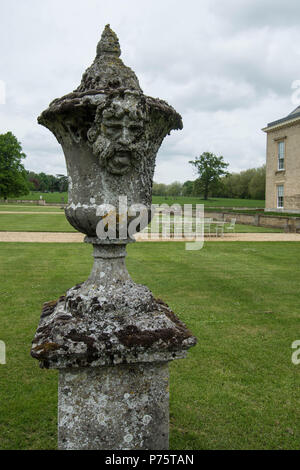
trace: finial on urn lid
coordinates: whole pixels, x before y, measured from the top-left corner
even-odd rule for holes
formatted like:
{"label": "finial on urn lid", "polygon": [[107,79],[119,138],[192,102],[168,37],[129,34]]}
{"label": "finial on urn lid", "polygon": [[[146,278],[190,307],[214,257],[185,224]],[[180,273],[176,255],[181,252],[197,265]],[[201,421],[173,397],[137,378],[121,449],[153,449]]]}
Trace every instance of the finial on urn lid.
{"label": "finial on urn lid", "polygon": [[134,72],[129,67],[125,66],[120,57],[121,51],[119,40],[115,32],[111,29],[109,24],[107,24],[104,29],[100,40],[97,46],[97,50],[96,57],[92,65],[87,69],[83,75],[81,83],[76,90],[78,92],[85,92],[89,90],[110,89],[116,89],[120,88],[137,91],[138,93],[142,93],[138,80]]}
{"label": "finial on urn lid", "polygon": [[111,29],[109,24],[107,24],[104,30],[103,30],[101,38],[97,46],[97,57],[98,57],[104,54],[113,55],[118,57],[121,55],[121,51],[120,47],[119,40],[115,32]]}

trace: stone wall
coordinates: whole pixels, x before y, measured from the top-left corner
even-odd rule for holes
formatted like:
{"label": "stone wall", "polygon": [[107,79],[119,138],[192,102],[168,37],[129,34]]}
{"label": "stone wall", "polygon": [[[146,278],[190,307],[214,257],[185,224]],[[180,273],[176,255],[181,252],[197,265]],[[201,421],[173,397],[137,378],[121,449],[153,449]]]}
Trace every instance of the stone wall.
{"label": "stone wall", "polygon": [[[68,205],[65,203],[58,203],[60,202],[52,203],[47,202],[44,200],[22,200],[12,199],[8,199],[6,203],[9,204],[22,204],[27,205],[25,204],[52,206],[66,207]],[[4,204],[5,203],[4,199],[0,199],[0,204]]]}
{"label": "stone wall", "polygon": [[239,213],[219,212],[205,212],[205,218],[212,218],[222,220],[229,222],[234,218],[236,219],[236,223],[239,224],[251,225],[269,228],[280,228],[287,232],[300,232],[300,217],[274,216],[270,216],[263,214],[247,214]]}

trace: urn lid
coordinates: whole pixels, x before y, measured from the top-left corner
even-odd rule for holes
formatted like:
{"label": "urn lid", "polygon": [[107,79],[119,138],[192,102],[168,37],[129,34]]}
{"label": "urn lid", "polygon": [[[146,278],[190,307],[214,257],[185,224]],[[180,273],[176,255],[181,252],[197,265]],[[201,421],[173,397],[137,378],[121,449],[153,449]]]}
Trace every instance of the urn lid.
{"label": "urn lid", "polygon": [[[169,128],[167,132],[169,132],[173,129],[182,129],[182,119],[172,106],[162,100],[144,95],[139,83],[138,79],[135,74],[129,67],[125,66],[123,62],[120,58],[121,51],[119,41],[117,35],[111,30],[110,25],[106,25],[103,32],[100,40],[97,46],[96,55],[93,63],[83,74],[81,83],[74,91],[52,101],[47,109],[38,117],[38,123],[47,127],[55,134],[59,142],[61,142],[57,124],[57,120],[63,120],[70,115],[74,116],[77,115],[80,123],[84,122],[87,123],[94,119],[98,106],[99,109],[109,105],[114,96],[136,95],[143,105],[164,116],[168,123]],[[155,119],[157,122],[157,115]]]}
{"label": "urn lid", "polygon": [[87,69],[83,75],[81,83],[75,91],[78,92],[85,92],[91,90],[102,90],[121,88],[129,90],[133,90],[142,93],[138,80],[134,72],[129,67],[125,66],[123,62],[120,58],[121,52],[119,41],[115,32],[111,29],[109,24],[107,24],[103,32],[100,40],[97,46],[96,55],[95,59],[92,65]]}

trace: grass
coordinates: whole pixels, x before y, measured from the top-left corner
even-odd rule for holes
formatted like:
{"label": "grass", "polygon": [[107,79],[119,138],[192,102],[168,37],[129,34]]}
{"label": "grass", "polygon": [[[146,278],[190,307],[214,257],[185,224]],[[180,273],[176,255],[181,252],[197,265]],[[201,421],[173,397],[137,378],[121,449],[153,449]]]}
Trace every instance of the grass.
{"label": "grass", "polygon": [[21,196],[14,198],[9,198],[10,202],[12,200],[32,200],[37,201],[40,199],[40,195],[47,203],[54,203],[61,204],[62,202],[62,198],[64,199],[64,203],[68,203],[68,193],[66,192],[55,192],[51,193],[51,192],[46,193],[34,191],[26,195]]}
{"label": "grass", "polygon": [[[277,228],[260,227],[252,225],[235,224],[235,233],[283,233],[283,229]],[[170,234],[174,233],[175,229],[174,225],[178,224],[177,229],[182,232],[184,226],[182,217],[177,215],[175,219],[172,214],[170,217]],[[163,225],[163,216],[157,214],[152,221],[143,231],[144,232],[150,231],[151,227],[155,220],[155,224],[153,230],[154,232],[157,231],[157,227],[159,223],[159,233],[162,233]],[[227,222],[224,226],[224,233],[233,232],[228,228],[231,222]],[[210,227],[211,234],[215,234],[216,229],[216,225],[212,223]],[[195,218],[193,218],[192,228],[195,232],[196,226]],[[206,234],[208,230],[204,229]]]}
{"label": "grass", "polygon": [[3,212],[38,212],[36,213],[43,212],[59,212],[63,214],[64,214],[64,210],[59,206],[39,206],[31,204],[32,205],[26,204],[2,204],[4,205],[0,205],[0,213]]}
{"label": "grass", "polygon": [[[41,232],[74,232],[76,231],[68,222],[64,215],[63,210],[60,215],[52,212],[54,211],[49,211],[49,214],[38,213],[38,210],[36,214],[28,214],[24,213],[8,214],[4,213],[0,214],[0,231],[18,231]],[[257,233],[282,232],[282,229],[276,229],[236,224],[235,229],[235,233]],[[227,230],[225,225],[225,227],[225,233]],[[172,225],[171,230],[172,232]]]}
{"label": "grass", "polygon": [[300,210],[298,213],[280,212],[276,212],[268,211],[263,213],[265,214],[263,215],[272,216],[291,217],[300,217]]}
{"label": "grass", "polygon": [[[253,200],[229,198],[211,198],[206,201],[203,199],[198,197],[170,196],[153,196],[152,204],[161,204],[165,203],[171,205],[176,203],[181,205],[188,204],[204,204],[205,206],[218,207],[238,207],[261,208],[265,207],[265,200]],[[48,203],[55,203],[60,204],[63,197],[66,204],[68,200],[68,196],[67,192],[61,193],[58,192],[50,193],[31,192],[30,194],[16,198],[14,200],[39,200],[41,196]]]}
{"label": "grass", "polygon": [[41,232],[77,232],[69,223],[65,217],[63,212],[59,214],[49,212],[49,214],[0,214],[0,231],[18,231]]}
{"label": "grass", "polygon": [[[188,204],[204,204],[206,212],[212,212],[223,206],[225,212],[266,215],[269,216],[296,217],[300,217],[300,213],[278,212],[264,212],[264,201],[239,199],[219,199],[215,198],[208,201],[207,202],[202,199],[196,198],[172,198],[166,199],[162,197],[154,196],[153,199],[153,204],[161,204],[166,203],[170,205],[177,203],[181,205]],[[58,206],[39,206],[32,204],[21,203],[0,204],[0,212],[5,211],[23,211],[48,212],[62,211],[59,202],[57,202]],[[52,197],[57,199],[60,193],[53,193]],[[232,209],[233,205],[235,207],[241,207],[241,209]]]}
{"label": "grass", "polygon": [[[255,201],[240,199],[216,199],[210,200],[206,203],[204,200],[197,198],[172,198],[168,201],[163,198],[154,196],[153,199],[153,204],[161,204],[166,203],[170,205],[177,203],[184,204],[194,204],[204,203],[206,212],[213,212],[217,209],[220,209],[219,204],[224,201],[223,207],[225,207],[224,211],[234,213],[257,214],[266,216],[287,217],[300,217],[300,213],[278,212],[264,212],[264,201]],[[17,204],[9,203],[11,204],[0,204],[0,212],[7,211],[18,211],[51,212],[63,211],[59,203],[57,206],[39,206],[32,204],[21,203]],[[251,208],[250,206],[253,201],[257,207]],[[232,204],[236,207],[241,207],[241,209],[232,209]]]}
{"label": "grass", "polygon": [[152,203],[155,204],[163,204],[165,203],[169,205],[176,204],[184,205],[185,204],[204,204],[205,207],[235,207],[258,208],[265,208],[265,201],[263,200],[236,199],[232,198],[209,198],[206,202],[204,199],[197,197],[185,197],[181,196],[177,197],[173,197],[153,196]]}
{"label": "grass", "polygon": [[[299,337],[299,316],[300,255],[298,243],[256,243],[234,242],[206,243],[202,251],[184,251],[184,243],[173,243],[138,243],[128,247],[127,267],[135,281],[148,285],[156,296],[164,299],[199,339],[199,344],[192,349],[185,360],[174,361],[170,366],[170,449],[299,449],[300,433],[300,367],[291,363],[291,343]],[[56,444],[57,388],[57,372],[39,369],[37,362],[29,356],[30,344],[38,323],[42,303],[59,297],[66,289],[87,278],[92,265],[91,246],[83,244],[50,244],[0,243],[1,299],[0,326],[0,338],[7,343],[7,365],[0,365],[0,449],[54,449]]]}
{"label": "grass", "polygon": [[[276,212],[268,211],[266,212],[262,209],[249,209],[251,208],[245,209],[237,209],[227,208],[221,211],[223,212],[230,213],[234,213],[251,214],[249,215],[258,214],[264,216],[289,217],[300,217],[300,213]],[[208,207],[204,209],[207,212],[215,212],[217,208],[212,208]]]}
{"label": "grass", "polygon": [[[258,227],[250,225],[239,224],[235,224],[235,233],[283,233],[283,229],[264,227]],[[227,232],[233,233],[226,228],[229,227],[225,225],[224,232],[229,233]]]}

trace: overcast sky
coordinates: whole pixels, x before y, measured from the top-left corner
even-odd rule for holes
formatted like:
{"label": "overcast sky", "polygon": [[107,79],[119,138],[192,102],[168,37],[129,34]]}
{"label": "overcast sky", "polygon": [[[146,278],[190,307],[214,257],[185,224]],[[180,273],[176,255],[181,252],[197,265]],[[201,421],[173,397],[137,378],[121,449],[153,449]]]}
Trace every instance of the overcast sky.
{"label": "overcast sky", "polygon": [[50,131],[37,124],[37,117],[53,99],[70,92],[78,86],[83,72],[93,61],[97,44],[105,24],[109,23],[119,37],[123,61],[135,71],[145,94],[166,100],[183,116],[183,131],[175,131],[166,138],[158,154],[154,181],[167,183],[196,178],[188,161],[206,150],[223,156],[230,165],[229,170],[236,171],[262,165],[265,160],[265,135],[261,130],[267,123],[285,116],[297,106],[297,90],[292,89],[292,83],[300,78],[300,0],[105,0],[0,0],[0,80],[6,84],[6,102],[0,105],[0,134],[11,130],[21,142],[27,157],[24,162],[26,169],[53,174],[66,173],[63,151]]}

